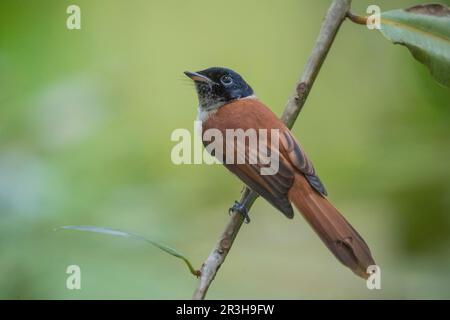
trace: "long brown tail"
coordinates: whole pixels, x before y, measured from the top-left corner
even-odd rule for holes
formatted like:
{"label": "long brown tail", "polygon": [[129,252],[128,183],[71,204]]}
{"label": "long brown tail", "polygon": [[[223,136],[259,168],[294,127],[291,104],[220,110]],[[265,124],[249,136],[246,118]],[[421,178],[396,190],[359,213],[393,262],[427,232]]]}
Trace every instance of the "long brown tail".
{"label": "long brown tail", "polygon": [[303,175],[297,175],[293,186],[289,192],[289,199],[290,199],[326,245],[339,261],[349,268],[356,274],[361,277],[366,279],[369,275],[366,271],[368,266],[375,265],[369,248],[361,236],[357,232],[328,200],[312,189]]}

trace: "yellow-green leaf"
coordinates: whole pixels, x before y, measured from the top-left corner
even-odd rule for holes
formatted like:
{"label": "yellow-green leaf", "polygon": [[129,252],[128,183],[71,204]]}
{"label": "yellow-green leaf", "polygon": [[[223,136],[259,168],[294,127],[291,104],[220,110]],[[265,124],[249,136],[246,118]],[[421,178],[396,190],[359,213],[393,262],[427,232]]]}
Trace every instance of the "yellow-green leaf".
{"label": "yellow-green leaf", "polygon": [[406,46],[417,60],[426,65],[435,79],[445,86],[450,87],[450,8],[444,5],[438,4],[427,4],[412,7],[408,9],[393,10],[382,13],[381,18],[381,33],[388,39],[394,43]]}

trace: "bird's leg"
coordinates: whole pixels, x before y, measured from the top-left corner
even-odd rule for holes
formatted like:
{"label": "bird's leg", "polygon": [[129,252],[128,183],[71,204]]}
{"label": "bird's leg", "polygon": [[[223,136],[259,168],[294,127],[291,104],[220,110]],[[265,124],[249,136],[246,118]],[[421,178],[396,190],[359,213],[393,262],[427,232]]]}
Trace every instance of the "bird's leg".
{"label": "bird's leg", "polygon": [[230,214],[234,211],[239,212],[237,213],[241,214],[244,219],[244,222],[248,224],[250,221],[250,219],[248,215],[248,211],[245,205],[240,203],[241,202],[235,201],[233,206],[230,208],[229,209],[229,214]]}

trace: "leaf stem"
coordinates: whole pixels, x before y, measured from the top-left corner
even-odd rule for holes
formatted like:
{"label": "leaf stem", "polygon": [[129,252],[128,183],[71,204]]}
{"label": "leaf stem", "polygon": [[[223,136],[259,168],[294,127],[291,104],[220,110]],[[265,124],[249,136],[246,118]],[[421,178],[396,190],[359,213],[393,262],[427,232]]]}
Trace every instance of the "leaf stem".
{"label": "leaf stem", "polygon": [[363,25],[367,25],[368,16],[360,16],[353,13],[349,10],[347,13],[347,18],[348,18],[353,22],[357,24]]}

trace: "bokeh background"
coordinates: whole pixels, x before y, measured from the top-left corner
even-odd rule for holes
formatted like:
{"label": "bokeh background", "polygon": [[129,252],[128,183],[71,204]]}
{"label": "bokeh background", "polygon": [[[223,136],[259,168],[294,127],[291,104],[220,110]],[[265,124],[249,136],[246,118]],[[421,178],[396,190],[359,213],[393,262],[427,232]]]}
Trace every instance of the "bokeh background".
{"label": "bokeh background", "polygon": [[[74,231],[53,231],[57,227],[67,225],[89,225],[111,227],[141,234],[181,250],[198,268],[209,253],[228,220],[227,209],[239,195],[242,184],[219,165],[173,165],[169,155],[174,144],[169,138],[175,128],[193,129],[197,100],[194,90],[181,72],[219,65],[234,68],[246,78],[261,99],[279,115],[307,59],[330,1],[204,1],[105,1],[0,1],[0,299],[145,299],[190,298],[197,282],[182,262],[143,242]],[[450,298],[450,90],[438,85],[423,66],[415,62],[405,48],[388,43],[378,32],[347,22],[342,28],[293,131],[305,147],[329,191],[331,199],[365,237],[382,271],[382,290],[367,290],[365,283],[339,264],[299,215],[292,222],[260,199],[251,212],[252,223],[244,226],[210,290],[208,298],[364,299],[397,298]],[[379,4],[383,11],[411,6],[421,1],[354,1],[353,9],[362,15],[369,4]],[[82,267],[82,290],[66,290],[66,267],[74,263]],[[81,7],[82,30],[66,29],[66,7],[75,3]]]}

